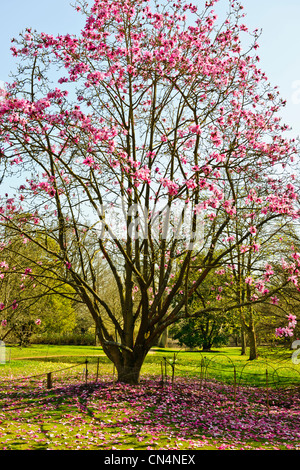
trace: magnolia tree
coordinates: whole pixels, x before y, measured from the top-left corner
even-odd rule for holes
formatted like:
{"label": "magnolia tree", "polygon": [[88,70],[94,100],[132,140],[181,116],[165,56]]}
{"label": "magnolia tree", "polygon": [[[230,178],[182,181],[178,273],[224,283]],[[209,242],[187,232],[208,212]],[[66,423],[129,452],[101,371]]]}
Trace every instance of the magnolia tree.
{"label": "magnolia tree", "polygon": [[[93,0],[92,5],[78,3],[76,8],[85,20],[81,35],[51,35],[27,29],[12,46],[13,55],[19,59],[19,70],[13,82],[7,86],[0,103],[1,160],[3,181],[18,181],[13,194],[2,194],[1,204],[2,244],[8,251],[14,237],[36,245],[46,253],[42,264],[28,257],[26,271],[15,275],[27,275],[41,283],[48,272],[59,283],[68,283],[74,291],[74,299],[85,303],[95,322],[97,334],[104,351],[117,367],[119,381],[137,383],[145,356],[167,327],[187,315],[192,317],[212,311],[224,313],[272,297],[272,289],[261,289],[252,299],[233,299],[225,305],[220,298],[200,310],[188,308],[189,300],[209,275],[235,263],[243,246],[255,251],[260,249],[253,239],[255,231],[277,219],[295,220],[298,216],[297,198],[291,175],[297,154],[294,142],[283,136],[286,129],[277,115],[283,102],[258,65],[256,33],[249,33],[243,22],[242,7],[235,1],[229,1],[227,17],[219,24],[212,8],[217,1],[207,1],[200,13],[197,6],[181,1],[164,1],[160,6],[146,0]],[[99,267],[106,265],[119,300],[110,304],[103,287]],[[296,260],[284,265],[284,282],[297,280],[298,256]],[[243,220],[240,232],[235,230],[237,219]],[[193,285],[187,282],[192,271]]]}

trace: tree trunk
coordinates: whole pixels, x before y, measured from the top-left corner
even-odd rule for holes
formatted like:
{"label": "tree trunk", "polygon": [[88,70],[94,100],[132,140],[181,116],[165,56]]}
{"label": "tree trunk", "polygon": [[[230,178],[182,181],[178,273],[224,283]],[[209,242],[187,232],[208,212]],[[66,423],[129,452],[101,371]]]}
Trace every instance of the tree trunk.
{"label": "tree trunk", "polygon": [[249,347],[250,351],[249,356],[249,360],[254,360],[258,358],[257,346],[256,335],[255,331],[253,313],[253,309],[250,307],[248,310],[248,316],[249,320],[248,325],[245,320],[244,316],[243,314],[241,318],[242,328],[242,355],[243,353],[243,347],[244,347],[246,351],[246,342],[245,340],[243,344],[243,337],[245,336],[245,332],[247,333],[247,337],[249,342]]}
{"label": "tree trunk", "polygon": [[208,340],[204,340],[202,347],[202,351],[205,352],[210,352],[212,347],[212,342]]}
{"label": "tree trunk", "polygon": [[247,330],[249,341],[250,354],[249,355],[249,360],[254,360],[258,358],[257,346],[256,335],[255,331],[253,314],[253,310],[250,306],[249,313],[249,324],[247,328]]}
{"label": "tree trunk", "polygon": [[161,348],[165,348],[167,347],[168,339],[168,329],[167,327],[161,335],[158,341],[157,346]]}
{"label": "tree trunk", "polygon": [[241,355],[246,355],[246,337],[245,330],[244,326],[242,326],[241,331]]}
{"label": "tree trunk", "polygon": [[123,383],[133,385],[139,384],[140,380],[140,374],[143,363],[148,351],[141,349],[137,351],[120,350],[112,352],[110,349],[110,355],[106,352],[109,358],[111,359],[115,366],[117,371],[117,381]]}
{"label": "tree trunk", "polygon": [[250,351],[249,356],[249,360],[254,360],[258,358],[257,345],[256,336],[254,326],[255,325],[251,324],[248,329],[249,347]]}
{"label": "tree trunk", "polygon": [[140,377],[141,365],[135,365],[133,364],[132,366],[126,365],[120,365],[116,366],[118,375],[117,380],[118,382],[131,385],[138,385],[140,382]]}

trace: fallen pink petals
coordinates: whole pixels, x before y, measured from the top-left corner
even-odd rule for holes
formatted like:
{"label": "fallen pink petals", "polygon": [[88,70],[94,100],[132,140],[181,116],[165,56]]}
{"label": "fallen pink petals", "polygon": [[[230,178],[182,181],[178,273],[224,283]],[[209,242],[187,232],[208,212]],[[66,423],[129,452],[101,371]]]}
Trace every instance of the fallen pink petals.
{"label": "fallen pink petals", "polygon": [[173,385],[169,384],[162,385],[158,379],[147,378],[138,386],[115,384],[109,380],[85,385],[58,385],[50,391],[44,389],[23,384],[1,392],[0,397],[1,410],[0,417],[0,450],[23,449],[95,449],[102,450],[135,449],[161,449],[178,450],[189,449],[246,450],[250,449],[263,450],[269,449],[300,450],[300,399],[296,391],[277,390],[269,391],[267,402],[266,391],[258,388],[239,388],[234,395],[234,388],[215,382],[207,382],[201,387],[197,379],[177,379]]}

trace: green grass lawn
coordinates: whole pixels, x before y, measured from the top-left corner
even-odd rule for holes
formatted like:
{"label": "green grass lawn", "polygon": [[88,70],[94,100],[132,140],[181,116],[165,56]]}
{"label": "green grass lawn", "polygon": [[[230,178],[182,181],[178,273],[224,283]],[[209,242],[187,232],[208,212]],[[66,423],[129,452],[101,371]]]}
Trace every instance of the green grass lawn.
{"label": "green grass lawn", "polygon": [[[200,377],[204,379],[215,378],[224,382],[232,383],[235,381],[237,385],[263,385],[274,386],[287,384],[291,382],[300,383],[300,366],[292,363],[292,351],[285,349],[269,350],[261,347],[258,360],[249,361],[247,355],[241,355],[240,348],[231,348],[221,348],[210,353],[197,351],[187,351],[183,349],[166,349],[154,348],[147,356],[141,374],[156,375],[166,374],[169,379],[173,373],[175,377]],[[88,370],[95,374],[97,366],[99,374],[114,373],[113,365],[105,355],[101,347],[93,346],[32,345],[26,349],[13,346],[6,346],[6,364],[0,367],[0,377],[29,376],[35,374],[41,374],[61,369],[77,364],[84,366],[84,361],[88,359]]]}
{"label": "green grass lawn", "polygon": [[171,364],[175,364],[174,370],[176,376],[203,377],[204,379],[214,378],[224,382],[250,386],[263,386],[267,383],[268,386],[286,385],[293,383],[300,386],[300,365],[293,364],[292,359],[292,352],[285,349],[280,349],[272,351],[261,347],[259,357],[256,361],[248,361],[248,355],[241,355],[240,348],[221,348],[208,353],[206,352],[165,349],[157,349],[147,356],[143,370],[146,372],[152,370],[158,372],[158,366],[161,361],[167,362],[167,374],[172,375],[172,368]]}
{"label": "green grass lawn", "polygon": [[[249,362],[247,356],[241,356],[239,348],[224,348],[208,353],[169,349],[153,349],[148,355],[143,366],[141,375],[144,387],[120,387],[115,382],[116,375],[112,364],[107,358],[100,347],[34,345],[23,349],[12,346],[6,348],[6,364],[0,364],[0,450],[75,449],[209,449],[300,449],[299,404],[292,393],[277,392],[278,387],[300,383],[300,365],[294,365],[291,360],[291,351],[285,350],[273,351],[261,349],[259,360]],[[47,390],[47,374],[52,371],[53,389]],[[174,389],[172,385],[172,364],[175,358]],[[165,381],[164,388],[158,379],[163,371]],[[275,394],[270,397],[265,391],[273,388]],[[93,383],[98,370],[98,384]],[[88,377],[86,377],[86,358],[88,362]],[[155,377],[157,382],[148,381]]]}

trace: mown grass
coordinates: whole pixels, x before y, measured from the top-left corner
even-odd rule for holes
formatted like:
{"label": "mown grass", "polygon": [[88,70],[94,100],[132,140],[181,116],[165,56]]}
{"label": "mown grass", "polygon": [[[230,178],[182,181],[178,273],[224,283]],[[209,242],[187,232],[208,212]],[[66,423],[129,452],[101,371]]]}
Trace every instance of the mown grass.
{"label": "mown grass", "polygon": [[[257,386],[275,386],[293,383],[300,384],[300,366],[292,363],[292,351],[283,348],[272,350],[265,348],[260,348],[258,360],[249,361],[247,354],[242,356],[239,348],[223,348],[210,352],[188,351],[181,349],[166,349],[154,348],[147,356],[140,375],[149,375],[158,376],[162,374],[168,378],[174,377],[197,377],[203,379],[214,378],[227,383],[234,383],[238,385]],[[28,376],[34,374],[41,374],[62,369],[76,364],[83,369],[87,360],[90,373],[95,373],[98,367],[98,374],[114,374],[114,366],[105,355],[101,347],[97,346],[78,346],[32,345],[27,348],[21,348],[9,345],[6,349],[6,365],[0,365],[0,377]]]}
{"label": "mown grass", "polygon": [[[28,348],[7,347],[7,362],[0,367],[0,450],[91,449],[207,449],[237,449],[276,448],[281,449],[294,448],[299,449],[300,439],[293,437],[293,432],[300,434],[294,423],[290,431],[291,440],[273,438],[269,431],[256,438],[242,432],[240,438],[232,437],[225,425],[227,412],[230,420],[236,420],[233,429],[246,419],[254,414],[253,424],[262,417],[270,430],[273,420],[291,419],[291,424],[298,412],[298,403],[290,393],[286,396],[280,392],[271,402],[265,392],[267,387],[275,389],[282,385],[300,384],[299,375],[300,366],[292,363],[290,350],[270,351],[261,349],[258,361],[248,361],[248,356],[241,356],[239,348],[225,348],[208,353],[169,349],[154,349],[147,356],[141,374],[141,378],[164,378],[165,385],[145,386],[145,395],[136,403],[132,401],[134,396],[141,393],[139,388],[128,389],[117,388],[115,370],[100,347],[32,345]],[[202,397],[201,387],[211,399],[209,406],[205,405],[201,413],[196,404],[195,413],[204,416],[208,408],[218,411],[218,424],[211,429],[209,424],[189,425],[190,416],[183,414],[190,411],[188,397]],[[232,388],[215,396],[216,385],[209,390],[211,379],[217,379]],[[256,392],[246,392],[253,386],[262,386],[262,398],[257,399]],[[179,380],[180,388],[175,392],[172,387],[172,363],[174,367],[175,385]],[[53,389],[47,390],[47,373],[52,371]],[[243,394],[240,405],[238,396],[240,388]],[[100,389],[95,385],[96,373]],[[215,414],[207,423],[217,419]],[[181,413],[183,417],[181,422],[177,420]],[[168,402],[173,393],[175,398]],[[156,394],[160,398],[155,402]],[[164,428],[158,428],[163,422]]]}
{"label": "mown grass", "polygon": [[261,347],[258,359],[254,361],[249,361],[248,355],[241,355],[240,348],[219,348],[221,349],[209,352],[192,351],[165,349],[156,349],[154,353],[147,356],[144,367],[145,372],[154,371],[158,372],[160,363],[160,372],[163,364],[163,370],[166,370],[167,375],[172,375],[173,367],[175,376],[184,377],[201,377],[203,380],[211,378],[219,380],[223,382],[239,385],[256,386],[268,386],[268,387],[291,384],[300,385],[300,365],[297,365],[292,362],[292,352],[286,349],[269,350]]}

